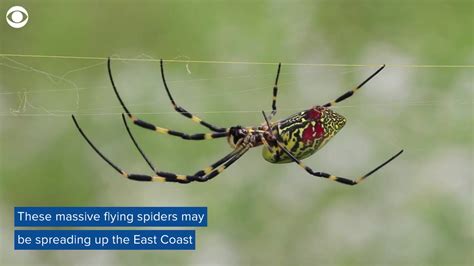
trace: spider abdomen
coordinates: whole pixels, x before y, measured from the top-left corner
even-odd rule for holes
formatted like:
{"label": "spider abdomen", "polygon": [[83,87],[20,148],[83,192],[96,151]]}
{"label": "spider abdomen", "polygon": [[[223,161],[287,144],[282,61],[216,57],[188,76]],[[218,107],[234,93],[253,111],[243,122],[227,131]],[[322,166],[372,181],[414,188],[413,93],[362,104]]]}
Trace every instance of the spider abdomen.
{"label": "spider abdomen", "polygon": [[[283,120],[276,122],[272,127],[275,136],[279,136],[279,141],[298,159],[303,159],[310,156],[320,149],[345,125],[346,119],[341,115],[336,113],[328,108],[317,106],[312,108],[295,114]],[[270,149],[265,146],[262,152],[264,159],[272,163],[287,163],[294,161],[277,147]]]}

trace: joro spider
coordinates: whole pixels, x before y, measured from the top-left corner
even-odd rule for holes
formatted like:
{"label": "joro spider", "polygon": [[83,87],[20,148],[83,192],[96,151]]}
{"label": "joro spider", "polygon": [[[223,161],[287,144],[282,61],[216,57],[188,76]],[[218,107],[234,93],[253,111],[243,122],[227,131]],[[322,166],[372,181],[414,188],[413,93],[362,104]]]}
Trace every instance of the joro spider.
{"label": "joro spider", "polygon": [[154,175],[150,175],[127,173],[102,154],[83,132],[73,114],[72,117],[77,128],[83,137],[97,154],[118,172],[129,179],[139,181],[157,181],[166,182],[189,183],[194,181],[203,182],[210,180],[218,175],[244,155],[250,148],[264,145],[262,154],[265,160],[271,163],[288,163],[295,162],[309,174],[315,176],[329,179],[347,185],[356,185],[393,160],[401,154],[402,150],[366,174],[353,180],[314,170],[303,164],[301,160],[310,156],[323,147],[346,123],[346,119],[329,108],[350,97],[385,67],[384,65],[356,87],[348,91],[331,102],[299,112],[279,121],[271,122],[272,117],[277,113],[276,101],[278,90],[278,83],[281,66],[281,62],[278,66],[277,73],[273,88],[272,110],[269,116],[262,110],[265,122],[258,126],[244,127],[239,125],[226,128],[215,126],[192,114],[176,103],[167,85],[164,73],[163,60],[160,60],[161,74],[164,87],[171,103],[177,112],[214,132],[211,133],[189,134],[165,128],[159,127],[138,118],[130,113],[119,94],[113,79],[111,69],[111,62],[109,57],[107,64],[109,77],[114,91],[128,118],[137,126],[160,133],[178,137],[188,140],[203,140],[225,138],[233,149],[229,154],[207,167],[198,171],[192,175],[177,174],[158,170],[149,160],[130,131],[124,113],[122,118],[127,131],[135,146],[154,173]]}

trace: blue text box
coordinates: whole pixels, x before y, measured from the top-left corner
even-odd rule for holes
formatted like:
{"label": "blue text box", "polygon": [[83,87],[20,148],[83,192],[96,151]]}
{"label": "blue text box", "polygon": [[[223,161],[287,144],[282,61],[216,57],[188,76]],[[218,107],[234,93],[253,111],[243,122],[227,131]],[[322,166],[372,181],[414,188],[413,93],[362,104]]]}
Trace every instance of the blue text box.
{"label": "blue text box", "polygon": [[207,226],[207,207],[15,207],[14,212],[15,222],[15,226],[34,226],[38,227],[51,226],[174,226],[179,227],[183,226],[196,227],[200,227]]}
{"label": "blue text box", "polygon": [[195,250],[195,230],[15,230],[14,237],[15,237],[14,244],[15,250]]}

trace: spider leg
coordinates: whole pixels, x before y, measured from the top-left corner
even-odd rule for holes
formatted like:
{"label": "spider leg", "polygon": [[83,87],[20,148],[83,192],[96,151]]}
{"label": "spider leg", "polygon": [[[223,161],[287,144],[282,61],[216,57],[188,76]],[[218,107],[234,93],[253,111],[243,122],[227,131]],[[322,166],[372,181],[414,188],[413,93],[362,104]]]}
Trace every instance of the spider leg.
{"label": "spider leg", "polygon": [[204,182],[209,180],[213,178],[221,173],[236,161],[242,157],[252,146],[248,144],[242,147],[233,157],[218,168],[214,168],[214,170],[207,175],[206,175],[194,181]]}
{"label": "spider leg", "polygon": [[386,65],[382,65],[381,67],[370,76],[361,83],[356,87],[348,91],[336,99],[330,102],[323,105],[323,107],[330,107],[335,105],[335,104],[340,102],[350,97],[354,94],[370,80],[380,72],[385,66]]}
{"label": "spider leg", "polygon": [[295,157],[285,148],[283,144],[278,141],[277,140],[277,144],[283,152],[287,154],[291,159],[304,169],[311,175],[330,179],[331,180],[348,185],[356,185],[362,182],[366,178],[371,175],[384,166],[389,163],[400,155],[404,151],[402,150],[396,154],[366,174],[357,178],[353,180],[333,175],[323,172],[316,172],[309,167],[304,165],[302,162]]}
{"label": "spider leg", "polygon": [[108,60],[108,71],[112,86],[115,93],[120,103],[127,115],[133,122],[135,124],[141,127],[164,134],[180,137],[184,139],[191,140],[201,140],[218,138],[227,137],[228,135],[228,128],[225,132],[207,133],[188,134],[181,132],[172,130],[156,126],[148,122],[142,120],[138,118],[131,114],[127,107],[126,107],[117,90],[112,76],[110,64],[110,57]]}
{"label": "spider leg", "polygon": [[270,121],[277,112],[276,102],[277,98],[278,90],[278,83],[281,67],[281,63],[279,63],[278,66],[277,73],[273,89],[272,107],[272,111],[270,115],[269,116]]}
{"label": "spider leg", "polygon": [[171,94],[166,81],[164,73],[164,68],[163,61],[161,58],[160,63],[160,64],[162,80],[168,96],[174,108],[177,112],[190,119],[194,122],[202,125],[213,131],[218,132],[226,132],[228,129],[215,126],[209,123],[190,113],[182,107],[176,104]]}
{"label": "spider leg", "polygon": [[147,163],[149,165],[153,172],[156,172],[156,169],[149,159],[147,157],[143,151],[138,144],[133,135],[131,132],[130,128],[128,126],[128,122],[127,124],[125,116],[122,112],[122,119],[125,126],[128,134],[135,146],[142,156]]}
{"label": "spider leg", "polygon": [[[216,168],[233,157],[234,156],[241,150],[237,149],[234,149],[233,151],[218,161],[208,167],[205,168],[195,173],[194,176],[204,176],[210,173]],[[127,122],[124,114],[122,114],[122,119],[127,131],[129,135],[129,136],[137,149],[145,160],[152,170],[152,171],[156,173],[157,171],[156,169],[147,157],[132,134]],[[240,139],[236,146],[240,146],[240,143],[245,139]]]}
{"label": "spider leg", "polygon": [[[137,181],[149,181],[168,182],[189,183],[193,181],[197,181],[204,182],[216,176],[224,171],[224,170],[238,159],[250,148],[248,144],[245,146],[240,145],[234,150],[223,158],[212,165],[199,171],[194,175],[184,175],[161,171],[157,171],[146,157],[146,156],[138,145],[135,140],[134,143],[151,168],[155,171],[155,175],[149,175],[129,173],[123,170],[115,164],[102,153],[99,150],[90,140],[85,134],[79,125],[73,114],[72,118],[76,126],[80,133],[86,141],[97,154],[120,174],[129,179]],[[131,140],[134,140],[133,136]]]}

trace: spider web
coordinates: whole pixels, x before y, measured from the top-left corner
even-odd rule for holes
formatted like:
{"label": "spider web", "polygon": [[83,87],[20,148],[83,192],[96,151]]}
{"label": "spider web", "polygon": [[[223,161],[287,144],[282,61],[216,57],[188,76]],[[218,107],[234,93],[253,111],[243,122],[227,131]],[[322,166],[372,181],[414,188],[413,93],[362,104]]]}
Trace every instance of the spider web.
{"label": "spider web", "polygon": [[[33,73],[30,75],[38,75],[50,81],[57,88],[51,89],[45,89],[33,87],[16,89],[6,87],[0,88],[0,101],[12,102],[12,97],[16,97],[16,103],[9,106],[9,110],[0,110],[0,116],[70,116],[71,114],[93,116],[116,115],[121,114],[120,105],[105,106],[89,108],[81,108],[81,94],[91,92],[95,90],[110,89],[110,85],[97,87],[82,87],[70,76],[79,73],[98,67],[104,67],[105,58],[91,57],[55,56],[0,54],[0,67],[7,68],[22,76],[26,73]],[[39,58],[43,60],[65,59],[70,60],[85,60],[92,63],[60,73],[56,73],[21,62],[21,58]],[[297,63],[284,63],[284,66],[306,66],[307,68],[299,73],[311,75],[317,71],[312,67],[319,67],[337,69],[337,74],[341,76],[360,71],[364,68],[378,66],[377,64],[319,64]],[[379,103],[365,103],[363,107],[383,107],[388,105],[410,107],[437,107],[445,105],[470,105],[474,103],[466,98],[448,102],[428,100],[420,101],[395,101]],[[194,78],[170,80],[169,84],[209,82],[223,80],[230,82],[237,80],[260,78],[264,77],[270,79],[274,78],[275,72],[257,75],[253,74],[205,78]],[[246,62],[206,61],[192,60],[186,56],[180,55],[166,62],[182,63],[184,75],[193,75],[191,63],[253,65],[267,65],[276,63],[264,62]],[[67,93],[74,96],[74,102],[70,102],[71,109],[55,109],[45,106],[37,96],[55,93]],[[271,82],[265,86],[251,87],[223,92],[206,93],[201,96],[193,96],[194,100],[204,97],[225,97],[249,94],[259,91],[270,91]],[[388,66],[403,68],[473,68],[474,65],[413,65],[393,64]],[[192,113],[201,114],[244,113],[260,113],[261,109],[251,110],[216,110],[194,111]],[[136,61],[147,61],[158,62],[159,60],[143,53],[135,58],[123,58],[116,55],[112,56],[113,60],[118,60],[124,63]],[[156,115],[175,114],[174,110],[163,112],[134,112],[135,114],[148,115]],[[295,106],[290,108],[283,108],[279,107],[279,111],[296,111],[306,109],[308,106]],[[126,104],[131,107],[155,105],[154,101],[143,101],[139,104]],[[342,103],[332,108],[353,108],[360,107],[363,105],[346,104]],[[296,81],[278,83],[280,87],[291,87],[296,84]],[[281,76],[291,74],[282,70]],[[284,101],[280,100],[279,104]]]}

